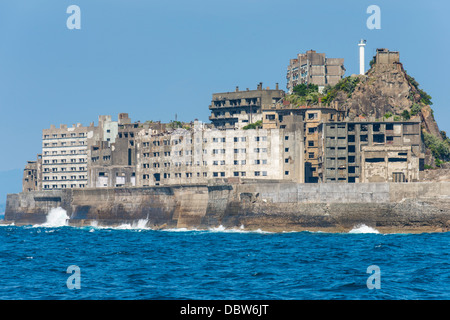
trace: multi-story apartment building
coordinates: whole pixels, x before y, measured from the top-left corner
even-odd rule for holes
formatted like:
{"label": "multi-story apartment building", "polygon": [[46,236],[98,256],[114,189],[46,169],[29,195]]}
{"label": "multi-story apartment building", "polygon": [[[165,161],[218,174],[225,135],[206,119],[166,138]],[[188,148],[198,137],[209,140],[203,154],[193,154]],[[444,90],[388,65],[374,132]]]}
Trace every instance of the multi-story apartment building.
{"label": "multi-story apartment building", "polygon": [[334,85],[341,80],[345,73],[344,62],[344,58],[326,58],[325,53],[318,53],[314,50],[310,50],[305,53],[301,53],[297,55],[297,58],[291,59],[287,69],[287,73],[286,77],[287,81],[287,87],[288,93],[292,93],[295,86],[301,84],[309,84],[307,83],[318,85],[320,92],[328,85]]}
{"label": "multi-story apartment building", "polygon": [[303,153],[303,146],[302,129],[293,125],[286,129],[257,129],[241,130],[209,128],[200,122],[196,122],[192,130],[180,129],[156,135],[146,135],[145,130],[140,132],[138,139],[138,160],[136,168],[137,186],[146,186],[176,184],[207,183],[210,179],[224,178],[288,180],[303,182],[304,169],[302,165]]}
{"label": "multi-story apartment building", "polygon": [[265,88],[264,90],[261,83],[257,86],[257,90],[252,90],[240,91],[237,86],[235,92],[215,93],[212,96],[212,100],[209,108],[211,111],[211,115],[209,118],[214,126],[217,128],[241,128],[249,124],[262,120],[262,116],[261,109],[267,106],[271,106],[283,98],[285,94],[283,90],[279,90],[277,83],[275,89]]}
{"label": "multi-story apartment building", "polygon": [[[129,187],[136,186],[136,174],[137,158],[139,154],[137,147],[140,134],[147,135],[156,135],[165,129],[165,125],[160,123],[148,123],[142,124],[139,122],[132,123],[127,113],[121,113],[118,118],[116,134],[116,137],[113,142],[104,138],[102,140],[98,140],[90,146],[90,163],[88,167],[89,173],[89,187]],[[102,126],[106,128],[112,125]]]}
{"label": "multi-story apartment building", "polygon": [[95,128],[93,122],[88,128],[79,124],[68,127],[62,124],[58,129],[53,125],[48,129],[44,129],[42,135],[42,189],[46,190],[51,189],[80,188],[86,187],[88,181],[87,170],[87,153],[88,147],[87,142],[88,136],[93,135]]}
{"label": "multi-story apartment building", "polygon": [[320,124],[318,130],[320,136],[319,155],[319,182],[347,182],[351,183],[360,182],[411,182],[419,180],[419,170],[422,170],[424,157],[422,150],[420,127],[420,120],[417,118],[405,121],[357,121],[328,122]]}
{"label": "multi-story apartment building", "polygon": [[318,159],[319,155],[318,151],[319,143],[318,127],[321,123],[331,121],[342,121],[344,118],[345,111],[341,110],[336,107],[331,107],[313,106],[309,107],[305,106],[295,107],[278,104],[272,107],[263,109],[263,128],[284,128],[286,125],[285,120],[288,115],[297,115],[297,121],[301,122],[303,130],[305,157],[304,156],[305,176],[305,183],[314,183],[318,182],[318,168],[319,164]]}

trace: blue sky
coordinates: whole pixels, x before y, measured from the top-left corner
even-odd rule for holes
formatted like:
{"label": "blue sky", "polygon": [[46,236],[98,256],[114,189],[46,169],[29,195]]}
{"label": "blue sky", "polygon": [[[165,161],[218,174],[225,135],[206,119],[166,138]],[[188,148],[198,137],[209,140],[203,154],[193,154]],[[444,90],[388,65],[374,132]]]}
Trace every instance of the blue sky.
{"label": "blue sky", "polygon": [[[360,38],[366,38],[366,67],[378,47],[400,51],[400,58],[405,68],[432,97],[434,113],[441,130],[450,132],[447,76],[450,72],[447,58],[450,29],[447,19],[450,5],[447,1],[380,1],[348,0],[304,1],[230,0],[226,1],[204,0],[178,1],[100,0],[1,0],[0,5],[0,124],[1,131],[0,148],[0,172],[23,168],[27,160],[34,160],[41,149],[41,131],[51,125],[97,122],[98,115],[111,114],[115,120],[119,112],[127,112],[133,120],[160,120],[166,122],[176,119],[186,121],[197,119],[208,122],[210,97],[215,92],[233,91],[235,87],[255,89],[258,82],[273,88],[277,81],[284,90],[286,83],[285,74],[289,59],[310,49],[326,53],[327,57],[345,58],[346,76],[358,72],[358,42]],[[66,27],[67,7],[74,4],[81,8],[81,30],[70,30]],[[367,7],[374,4],[381,8],[381,30],[370,30],[366,27]]]}

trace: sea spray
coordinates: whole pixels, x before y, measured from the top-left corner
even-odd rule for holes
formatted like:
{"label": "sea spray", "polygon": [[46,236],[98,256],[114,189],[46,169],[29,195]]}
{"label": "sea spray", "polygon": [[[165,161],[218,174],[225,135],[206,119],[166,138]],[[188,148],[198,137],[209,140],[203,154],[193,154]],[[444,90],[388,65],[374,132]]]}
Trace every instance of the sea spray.
{"label": "sea spray", "polygon": [[147,227],[148,219],[141,219],[134,221],[131,223],[124,223],[114,229],[123,229],[127,230],[132,229],[139,229],[137,230],[144,229],[150,229]]}
{"label": "sea spray", "polygon": [[56,207],[58,208],[52,208],[47,215],[46,219],[46,223],[40,225],[38,226],[49,227],[56,227],[67,226],[69,217],[67,214],[66,210],[60,207]]}
{"label": "sea spray", "polygon": [[359,224],[361,225],[358,225],[351,230],[350,229],[349,233],[356,234],[362,234],[371,233],[378,234],[379,232],[379,231],[375,229],[364,224]]}

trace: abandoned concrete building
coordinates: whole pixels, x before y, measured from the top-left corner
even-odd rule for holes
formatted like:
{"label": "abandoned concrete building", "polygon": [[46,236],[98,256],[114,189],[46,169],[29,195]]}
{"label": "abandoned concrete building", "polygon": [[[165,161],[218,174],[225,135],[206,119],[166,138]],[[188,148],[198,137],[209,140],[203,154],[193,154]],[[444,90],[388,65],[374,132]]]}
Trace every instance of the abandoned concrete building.
{"label": "abandoned concrete building", "polygon": [[299,182],[303,182],[303,173],[302,160],[303,156],[302,141],[302,128],[294,126],[284,129],[253,129],[249,130],[208,128],[205,124],[197,121],[191,130],[181,129],[155,135],[147,135],[144,130],[139,134],[138,141],[137,186],[146,186],[176,184],[206,183],[211,179],[217,178],[290,180]]}
{"label": "abandoned concrete building", "polygon": [[48,129],[44,129],[42,135],[42,190],[53,189],[82,188],[87,186],[88,179],[87,175],[88,153],[88,144],[87,142],[88,136],[92,136],[95,129],[93,122],[89,127],[85,127],[80,124],[73,125],[71,128],[66,125],[61,125],[58,129],[53,125]]}
{"label": "abandoned concrete building", "polygon": [[422,168],[424,156],[421,142],[420,119],[416,118],[406,121],[372,121],[367,120],[334,122],[321,123],[318,128],[320,137],[319,154],[319,167],[318,171],[319,181],[324,183],[335,182],[361,183],[368,182],[414,182],[419,180],[419,172]]}
{"label": "abandoned concrete building", "polygon": [[318,152],[319,142],[318,127],[321,123],[331,121],[341,121],[344,119],[345,111],[339,109],[336,104],[332,107],[318,106],[304,106],[294,107],[289,105],[285,106],[282,104],[276,104],[275,106],[267,107],[262,109],[263,117],[263,128],[269,129],[278,128],[285,128],[287,116],[292,115],[296,115],[299,123],[303,130],[304,159],[305,175],[305,182],[310,183],[318,182],[318,168],[319,164],[318,159],[319,154]]}
{"label": "abandoned concrete building", "polygon": [[307,83],[318,85],[320,93],[327,85],[333,86],[341,80],[345,73],[344,62],[344,58],[327,58],[325,53],[318,53],[314,50],[310,50],[305,53],[301,53],[297,55],[297,58],[291,59],[287,68],[287,72],[286,76],[287,82],[286,86],[288,93],[292,93],[295,86],[301,84],[309,84]]}
{"label": "abandoned concrete building", "polygon": [[257,90],[249,90],[241,91],[237,86],[235,92],[213,93],[210,107],[211,115],[209,119],[216,128],[237,128],[239,129],[249,124],[262,120],[262,116],[261,109],[266,106],[270,106],[274,104],[284,97],[285,93],[283,90],[279,90],[277,83],[275,89],[268,88],[263,89],[262,83],[258,83]]}
{"label": "abandoned concrete building", "polygon": [[111,121],[111,116],[100,116],[98,126],[85,127],[78,125],[68,128],[64,125],[43,130],[42,156],[38,155],[37,161],[29,161],[24,170],[23,191],[64,189],[69,188],[138,187],[179,184],[208,183],[215,179],[237,179],[286,180],[301,183],[415,182],[419,180],[419,172],[423,166],[423,154],[420,130],[420,119],[416,118],[406,121],[344,120],[344,114],[340,109],[317,107],[293,108],[274,105],[261,109],[262,127],[254,129],[218,128],[195,120],[190,128],[171,128],[165,124],[132,122],[127,113],[121,113],[117,121]]}

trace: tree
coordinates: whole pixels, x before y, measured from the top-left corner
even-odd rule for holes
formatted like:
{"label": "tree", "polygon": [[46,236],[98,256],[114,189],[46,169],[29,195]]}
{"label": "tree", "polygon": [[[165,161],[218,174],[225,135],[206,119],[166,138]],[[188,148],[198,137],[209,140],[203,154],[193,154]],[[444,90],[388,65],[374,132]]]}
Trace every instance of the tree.
{"label": "tree", "polygon": [[410,115],[408,111],[409,110],[404,110],[401,115],[402,116],[404,120],[408,120],[410,119]]}

